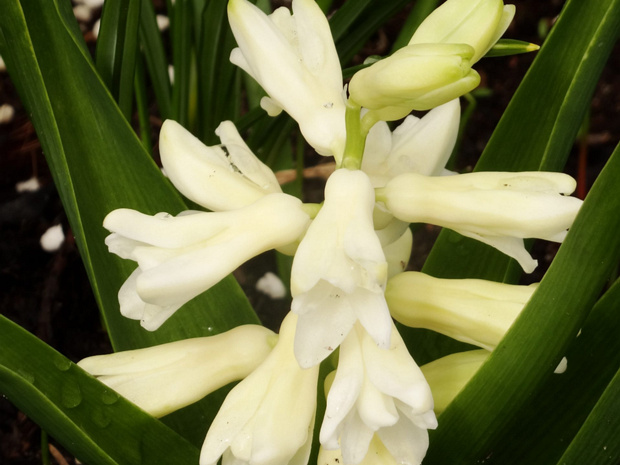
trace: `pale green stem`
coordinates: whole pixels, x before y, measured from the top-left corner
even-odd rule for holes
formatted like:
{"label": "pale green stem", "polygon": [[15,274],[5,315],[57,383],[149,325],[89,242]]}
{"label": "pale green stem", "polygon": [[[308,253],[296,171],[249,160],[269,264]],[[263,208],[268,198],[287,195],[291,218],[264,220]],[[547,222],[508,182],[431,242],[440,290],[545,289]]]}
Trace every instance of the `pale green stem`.
{"label": "pale green stem", "polygon": [[310,203],[303,203],[301,209],[312,219],[314,219],[320,210],[322,206],[322,204]]}
{"label": "pale green stem", "polygon": [[381,202],[385,203],[387,199],[387,197],[385,194],[385,188],[376,188],[375,191],[375,201],[377,202]]}
{"label": "pale green stem", "polygon": [[363,131],[360,119],[361,107],[349,98],[346,103],[345,121],[346,127],[346,140],[343,158],[339,168],[346,168],[350,170],[357,170],[361,168],[362,159],[365,145],[365,142],[368,131]]}

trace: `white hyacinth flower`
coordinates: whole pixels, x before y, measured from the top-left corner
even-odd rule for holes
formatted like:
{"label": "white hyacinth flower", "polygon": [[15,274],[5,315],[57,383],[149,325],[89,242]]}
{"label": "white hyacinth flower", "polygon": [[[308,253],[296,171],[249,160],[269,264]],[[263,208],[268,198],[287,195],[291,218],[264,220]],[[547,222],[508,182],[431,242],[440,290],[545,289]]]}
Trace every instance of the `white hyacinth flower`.
{"label": "white hyacinth flower", "polygon": [[301,367],[308,367],[317,364],[329,355],[347,335],[358,319],[380,347],[388,348],[391,331],[391,320],[383,292],[387,278],[387,264],[378,238],[373,228],[374,191],[369,179],[363,172],[340,169],[332,174],[326,184],[324,205],[310,226],[295,255],[291,275],[292,311],[299,315],[299,320],[295,344],[295,352]]}
{"label": "white hyacinth flower", "polygon": [[502,0],[476,0],[472,1],[454,0],[448,0],[430,14],[416,30],[409,43],[414,44],[439,43],[468,44],[474,48],[475,53],[471,60],[473,64],[483,57],[501,37],[507,29],[515,14],[515,5],[503,5]]}
{"label": "white hyacinth flower", "polygon": [[341,68],[327,19],[314,0],[292,0],[292,13],[284,7],[278,8],[269,16],[246,0],[229,0],[228,13],[230,25],[239,47],[233,50],[230,57],[231,61],[252,76],[270,96],[263,100],[260,105],[273,116],[284,110],[297,121],[305,139],[320,155],[333,155],[341,158],[345,140],[343,81]]}
{"label": "white hyacinth flower", "polygon": [[318,378],[318,366],[307,369],[300,368],[293,353],[294,336],[297,316],[289,312],[281,327],[278,343],[263,363],[229,393],[210,427],[203,445],[199,465],[215,465],[223,455],[222,465],[280,465],[284,464],[306,465],[310,452],[316,405],[316,394]]}
{"label": "white hyacinth flower", "polygon": [[457,98],[433,109],[421,118],[409,115],[392,133],[386,123],[381,121],[374,125],[368,134],[362,164],[362,170],[368,174],[374,187],[383,187],[391,179],[400,174],[411,172],[429,176],[441,175],[454,147],[458,133],[460,117],[460,104]]}
{"label": "white hyacinth flower", "polygon": [[242,139],[233,123],[229,121],[222,122],[216,131],[223,145],[208,147],[179,124],[171,120],[166,120],[161,128],[159,144],[162,164],[166,174],[178,190],[189,199],[208,209],[215,211],[226,211],[244,207],[251,204],[266,194],[282,192],[274,173],[255,156]]}
{"label": "white hyacinth flower", "polygon": [[434,429],[437,425],[430,388],[418,366],[414,362],[396,328],[392,324],[391,346],[387,349],[379,348],[362,326],[358,322],[341,345],[337,371],[327,398],[327,406],[320,434],[321,445],[326,449],[341,449],[345,465],[359,464],[367,454],[372,439],[375,432],[397,463],[420,464],[428,447],[428,429]]}
{"label": "white hyacinth flower", "polygon": [[120,289],[119,298],[122,314],[129,318],[141,320],[142,326],[149,330],[155,330],[182,305],[214,285],[250,258],[268,250],[293,243],[302,236],[310,222],[310,217],[303,211],[301,200],[286,194],[268,194],[246,207],[228,212],[186,212],[176,217],[163,213],[151,217],[130,209],[120,209],[112,212],[104,219],[104,227],[113,233],[105,239],[109,250],[123,258],[137,261],[139,266]]}
{"label": "white hyacinth flower", "polygon": [[406,326],[429,329],[466,343],[472,344],[491,351],[496,347],[529,300],[536,289],[536,285],[525,286],[508,284],[477,279],[445,279],[437,278],[418,272],[406,272],[393,277],[388,283],[386,290],[386,297],[392,317]]}
{"label": "white hyacinth flower", "polygon": [[535,269],[537,263],[523,246],[523,238],[538,238],[562,243],[583,201],[567,195],[572,193],[576,186],[575,180],[566,174],[545,172],[478,172],[452,176],[430,177],[409,173],[395,177],[383,188],[377,190],[377,200],[382,202],[395,217],[408,222],[433,224],[451,229],[463,235],[486,243],[517,260],[524,270],[529,273]]}
{"label": "white hyacinth flower", "polygon": [[195,402],[227,384],[244,378],[260,365],[270,352],[277,337],[273,332],[260,325],[243,325],[218,335],[208,337],[192,338],[147,348],[85,358],[78,363],[80,367],[117,392],[153,416],[161,417]]}

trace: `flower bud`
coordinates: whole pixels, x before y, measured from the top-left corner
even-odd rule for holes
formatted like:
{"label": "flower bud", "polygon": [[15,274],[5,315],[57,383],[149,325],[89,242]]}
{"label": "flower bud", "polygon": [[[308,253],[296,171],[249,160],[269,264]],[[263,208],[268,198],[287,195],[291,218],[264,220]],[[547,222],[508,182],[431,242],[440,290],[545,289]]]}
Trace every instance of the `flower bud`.
{"label": "flower bud", "polygon": [[430,386],[434,401],[434,410],[437,415],[444,411],[447,407],[463,388],[471,379],[486,360],[491,353],[485,350],[474,350],[465,352],[457,353],[446,356],[424,365],[420,368]]}
{"label": "flower bud", "polygon": [[480,77],[471,67],[471,60],[475,50],[467,44],[416,44],[404,47],[389,57],[357,72],[353,77],[349,85],[349,92],[352,100],[363,107],[375,112],[376,118],[387,121],[399,119],[405,116],[412,110],[426,110],[439,106],[472,90],[479,84]]}
{"label": "flower bud", "polygon": [[477,63],[499,39],[507,29],[515,13],[515,5],[508,5],[504,6],[502,0],[448,0],[428,16],[418,28],[408,44],[448,43],[455,44],[467,44],[474,48],[475,52],[471,60],[471,64]]}
{"label": "flower bud", "polygon": [[80,361],[78,365],[82,368],[153,416],[160,417],[198,401],[210,393],[231,382],[244,378],[263,362],[272,350],[271,339],[276,337],[273,332],[259,325],[244,325],[214,336],[188,339],[146,348],[90,357]]}
{"label": "flower bud", "polygon": [[478,172],[452,176],[428,177],[413,173],[402,174],[389,181],[384,189],[377,189],[376,196],[396,218],[407,222],[427,223],[449,228],[463,235],[483,242],[516,259],[527,273],[532,272],[537,265],[523,246],[523,238],[538,238],[562,243],[583,201],[567,195],[573,192],[576,183],[572,177],[562,173],[538,172]]}
{"label": "flower bud", "polygon": [[535,290],[535,286],[521,286],[476,279],[440,279],[418,272],[406,272],[398,275],[389,280],[386,289],[386,298],[392,317],[406,326],[429,329],[466,343],[472,344],[488,350],[493,350],[508,330]]}

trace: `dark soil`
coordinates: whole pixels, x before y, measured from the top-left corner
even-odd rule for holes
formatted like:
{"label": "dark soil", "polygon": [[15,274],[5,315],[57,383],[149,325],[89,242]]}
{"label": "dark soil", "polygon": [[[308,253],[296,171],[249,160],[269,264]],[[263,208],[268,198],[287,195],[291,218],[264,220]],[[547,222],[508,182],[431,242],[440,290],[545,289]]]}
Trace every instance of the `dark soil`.
{"label": "dark soil", "polygon": [[[95,302],[68,223],[32,126],[7,73],[0,72],[0,104],[9,103],[17,110],[11,123],[0,124],[0,312],[49,344],[74,361],[93,354],[111,351]],[[484,60],[476,67],[482,76],[482,85],[491,91],[492,97],[480,99],[462,144],[459,165],[461,169],[469,170],[483,149],[503,111],[534,57],[534,54]],[[588,140],[587,188],[593,181],[620,138],[620,50],[615,50],[598,86],[592,105]],[[4,398],[0,398],[0,465],[26,465],[42,463],[40,429]],[[517,17],[506,36],[541,43],[538,33],[539,24],[549,26],[560,10],[563,2],[557,0],[547,1],[517,1]],[[254,260],[236,274],[268,326],[276,327],[279,318],[288,308],[288,301],[275,302],[253,289],[256,280],[275,265],[274,255],[269,254]],[[66,238],[60,249],[52,253],[44,252],[39,243],[41,236],[50,226],[62,224]],[[416,251],[412,266],[419,270],[437,231],[433,228],[422,228],[416,235]],[[368,45],[373,53],[386,53],[389,43],[386,39],[402,19],[395,19]],[[42,186],[37,192],[17,193],[15,184],[35,176]],[[74,459],[62,452],[62,448],[51,440],[52,463],[76,463]],[[540,261],[548,263],[555,253],[556,245],[540,244],[535,251]],[[567,168],[570,174],[577,177],[577,152],[575,148]],[[322,190],[322,182],[313,181],[306,183],[314,190]]]}

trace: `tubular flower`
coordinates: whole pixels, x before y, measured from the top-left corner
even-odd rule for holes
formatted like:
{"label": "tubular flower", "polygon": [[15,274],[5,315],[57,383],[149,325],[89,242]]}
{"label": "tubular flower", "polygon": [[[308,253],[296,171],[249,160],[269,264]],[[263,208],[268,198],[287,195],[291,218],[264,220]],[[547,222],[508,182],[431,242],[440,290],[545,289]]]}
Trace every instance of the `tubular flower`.
{"label": "tubular flower", "polygon": [[396,51],[393,55],[357,72],[352,78],[348,87],[351,100],[371,111],[365,117],[373,114],[375,119],[387,121],[396,120],[405,116],[413,110],[428,110],[448,102],[474,89],[479,83],[480,77],[471,67],[474,50],[471,46],[464,44],[451,44],[431,43],[410,45]]}
{"label": "tubular flower", "polygon": [[228,394],[208,432],[202,448],[200,465],[215,465],[223,454],[222,465],[278,465],[282,464],[303,465],[307,463],[310,451],[316,406],[316,393],[318,377],[318,366],[307,369],[300,368],[293,353],[294,334],[297,316],[290,312],[282,324],[278,343],[263,363]]}
{"label": "tubular flower", "polygon": [[160,134],[160,151],[162,163],[166,174],[178,190],[189,199],[208,209],[215,211],[225,211],[244,207],[253,203],[265,195],[282,192],[274,173],[255,156],[242,139],[233,123],[229,121],[222,122],[216,131],[222,142],[220,146],[207,147],[203,143],[175,121],[167,120],[162,126]]}
{"label": "tubular flower", "polygon": [[573,178],[561,173],[537,172],[477,172],[452,176],[430,177],[409,173],[395,177],[383,188],[377,190],[377,197],[395,217],[404,221],[428,223],[449,228],[463,235],[485,243],[516,259],[526,272],[533,271],[537,263],[524,248],[523,238],[537,238],[558,242],[562,242],[582,203],[579,199],[565,195],[573,192],[576,184]]}
{"label": "tubular flower", "polygon": [[385,294],[392,317],[406,326],[430,329],[463,342],[475,345],[488,350],[493,350],[508,330],[536,289],[536,285],[525,286],[508,284],[476,279],[445,279],[437,278],[418,272],[406,272],[393,277],[388,283]]}
{"label": "tubular flower", "polygon": [[491,353],[486,350],[481,349],[451,354],[424,365],[420,368],[430,386],[432,392],[435,405],[434,410],[437,415],[442,413],[463,388],[471,379],[486,360]]}
{"label": "tubular flower", "polygon": [[388,348],[391,329],[391,320],[383,292],[387,278],[387,264],[378,238],[373,228],[374,191],[367,176],[363,172],[340,169],[332,174],[326,184],[324,205],[310,226],[295,255],[291,275],[292,311],[299,315],[298,326],[295,343],[295,354],[302,367],[314,366],[328,356],[346,336],[358,319],[380,347]]}
{"label": "tubular flower", "polygon": [[273,117],[283,109],[298,122],[305,139],[319,154],[340,157],[344,148],[345,135],[343,81],[341,68],[327,19],[314,0],[292,0],[292,13],[286,8],[279,8],[268,16],[246,0],[229,0],[228,13],[230,25],[239,47],[233,50],[230,57],[231,61],[252,76],[263,88],[269,96],[260,103]]}
{"label": "tubular flower", "polygon": [[503,5],[502,0],[476,0],[472,1],[454,0],[448,0],[430,14],[422,23],[411,38],[409,44],[444,43],[467,44],[473,47],[475,52],[471,60],[472,65],[485,55],[500,38],[507,29],[515,14],[515,5]]}
{"label": "tubular flower", "polygon": [[112,212],[104,219],[104,227],[113,233],[105,239],[109,250],[123,258],[138,261],[138,267],[119,290],[119,300],[122,314],[129,318],[141,320],[142,326],[149,330],[155,330],[182,305],[214,285],[247,260],[265,251],[295,242],[305,231],[311,219],[302,209],[301,200],[285,194],[268,194],[249,206],[229,212],[185,212],[175,218],[163,212],[152,217],[133,210],[121,209]]}
{"label": "tubular flower", "polygon": [[372,438],[376,434],[397,463],[420,464],[428,447],[428,430],[436,427],[437,423],[433,410],[433,401],[430,389],[420,370],[409,353],[396,328],[392,325],[391,346],[387,349],[380,349],[358,322],[341,345],[338,366],[334,380],[327,397],[327,406],[320,434],[321,445],[328,450],[341,449],[344,463],[348,465],[360,463],[367,454]]}
{"label": "tubular flower", "polygon": [[400,174],[411,172],[429,176],[441,175],[454,147],[458,133],[460,117],[460,106],[458,98],[433,109],[421,118],[410,115],[391,133],[388,126],[383,120],[374,125],[368,134],[362,164],[362,170],[368,174],[374,187],[383,187],[391,179]]}
{"label": "tubular flower", "polygon": [[82,368],[153,416],[160,417],[191,404],[229,383],[244,378],[263,362],[272,349],[271,340],[276,337],[273,332],[259,325],[244,325],[214,336],[188,339],[146,348],[90,357],[80,361],[78,365]]}

